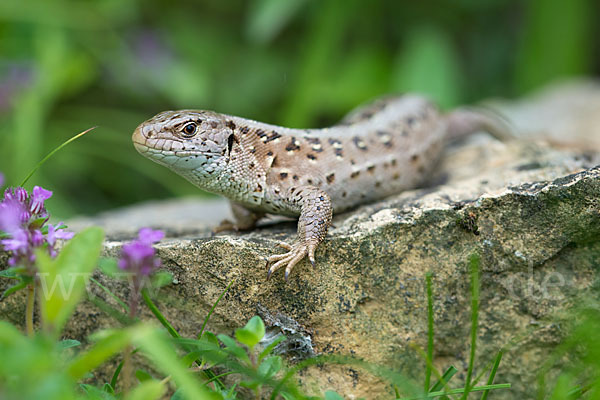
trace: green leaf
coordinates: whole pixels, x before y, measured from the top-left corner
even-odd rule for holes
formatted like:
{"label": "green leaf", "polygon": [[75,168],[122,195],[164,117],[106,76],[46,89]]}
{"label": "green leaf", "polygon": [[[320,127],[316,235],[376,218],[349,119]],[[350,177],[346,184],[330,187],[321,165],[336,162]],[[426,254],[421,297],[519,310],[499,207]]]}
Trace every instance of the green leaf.
{"label": "green leaf", "polygon": [[116,259],[111,257],[101,257],[98,262],[98,266],[102,273],[111,277],[120,277],[122,271],[118,267],[118,263]]}
{"label": "green leaf", "polygon": [[151,327],[142,325],[137,330],[133,332],[133,341],[147,358],[151,360],[156,368],[165,374],[170,375],[175,382],[183,391],[184,398],[189,400],[200,399],[223,399],[220,395],[208,391],[181,362],[177,356],[177,352],[161,331]]}
{"label": "green leaf", "polygon": [[219,342],[217,337],[214,333],[207,331],[205,331],[204,334],[200,340],[201,341],[205,341],[210,344],[217,347],[219,346]]}
{"label": "green leaf", "polygon": [[93,400],[111,400],[116,398],[112,393],[107,392],[92,385],[86,384],[79,384],[80,388],[84,391],[86,395],[86,399]]}
{"label": "green leaf", "polygon": [[6,289],[2,295],[1,299],[3,299],[14,293],[27,287],[30,281],[23,279],[18,283]]}
{"label": "green leaf", "polygon": [[268,355],[269,355],[276,346],[284,340],[286,339],[286,336],[285,336],[281,334],[275,338],[260,354],[259,357],[259,362]]}
{"label": "green leaf", "polygon": [[344,398],[336,392],[334,391],[326,391],[324,396],[325,400],[344,400]]}
{"label": "green leaf", "polygon": [[96,264],[102,245],[104,234],[100,228],[90,227],[73,237],[64,247],[57,258],[53,260],[43,251],[36,251],[41,291],[39,295],[42,320],[44,329],[55,336],[58,336],[67,320],[84,294],[90,276]]}
{"label": "green leaf", "polygon": [[173,274],[167,271],[158,271],[153,275],[152,280],[152,287],[157,288],[158,288],[169,285],[173,282]]}
{"label": "green leaf", "polygon": [[70,348],[80,346],[81,344],[82,343],[77,340],[71,339],[66,339],[58,342],[58,347],[60,350],[64,350]]}
{"label": "green leaf", "polygon": [[136,379],[137,378],[140,382],[144,382],[150,380],[154,380],[154,378],[147,372],[143,370],[139,369],[135,372]]}
{"label": "green leaf", "polygon": [[[37,229],[41,228],[48,219],[48,217],[40,217],[30,222],[29,227],[33,229]],[[42,230],[42,233],[47,233],[47,226],[43,227],[46,229]],[[46,232],[43,231],[45,230]]]}
{"label": "green leaf", "polygon": [[78,355],[67,366],[67,373],[75,380],[79,380],[88,372],[94,369],[130,344],[132,336],[136,329],[140,329],[139,327],[126,329],[103,331],[93,334],[91,338],[99,340],[87,351]]}
{"label": "green leaf", "polygon": [[220,334],[216,337],[225,345],[225,350],[236,357],[240,360],[249,361],[248,356],[246,352],[242,347],[238,346],[234,339],[224,334]]}
{"label": "green leaf", "polygon": [[113,386],[109,383],[105,383],[102,388],[103,391],[108,393],[114,395],[115,393]]}
{"label": "green leaf", "polygon": [[236,338],[240,343],[245,344],[248,348],[252,350],[257,343],[264,337],[265,333],[265,328],[264,324],[262,320],[259,316],[253,316],[244,327],[245,328],[237,329],[235,333]]}
{"label": "green leaf", "polygon": [[18,266],[16,267],[11,267],[0,271],[0,277],[8,278],[19,279],[20,275],[26,272],[26,268]]}
{"label": "green leaf", "polygon": [[166,391],[165,384],[159,381],[152,380],[148,380],[138,385],[125,396],[123,400],[147,400],[160,399]]}
{"label": "green leaf", "polygon": [[266,378],[270,378],[282,369],[283,363],[281,357],[277,356],[267,358],[259,365],[258,372],[262,377]]}
{"label": "green leaf", "polygon": [[202,356],[203,352],[201,351],[192,351],[185,355],[181,360],[181,361],[185,367],[190,368],[194,362]]}

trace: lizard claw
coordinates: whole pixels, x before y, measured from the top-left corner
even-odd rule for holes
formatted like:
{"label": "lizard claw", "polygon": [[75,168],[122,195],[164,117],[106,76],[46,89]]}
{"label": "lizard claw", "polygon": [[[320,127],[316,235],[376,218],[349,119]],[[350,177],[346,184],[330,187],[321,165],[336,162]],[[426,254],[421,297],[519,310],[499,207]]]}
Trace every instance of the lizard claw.
{"label": "lizard claw", "polygon": [[[268,257],[267,264],[268,270],[267,279],[269,279],[275,271],[285,266],[285,272],[284,277],[287,283],[290,274],[294,266],[306,256],[310,253],[310,247],[302,243],[297,243],[292,246],[286,243],[281,243],[278,245],[288,250],[288,252],[283,254],[276,254]],[[314,250],[313,248],[311,262],[314,266]],[[274,264],[269,267],[272,262]]]}

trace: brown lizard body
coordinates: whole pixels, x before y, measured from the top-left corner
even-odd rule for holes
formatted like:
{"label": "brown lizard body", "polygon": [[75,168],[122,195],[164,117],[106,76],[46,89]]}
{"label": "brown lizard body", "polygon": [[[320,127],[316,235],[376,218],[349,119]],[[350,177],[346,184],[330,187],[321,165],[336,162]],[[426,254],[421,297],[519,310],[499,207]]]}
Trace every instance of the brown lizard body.
{"label": "brown lizard body", "polygon": [[448,139],[483,130],[501,138],[508,138],[508,129],[501,121],[483,113],[462,109],[444,115],[428,100],[415,94],[383,99],[350,113],[339,125],[321,129],[291,129],[208,111],[185,110],[164,112],[141,124],[135,131],[132,138],[136,149],[144,156],[175,171],[200,188],[229,197],[237,224],[226,225],[230,228],[249,229],[267,213],[299,217],[297,241],[292,245],[280,243],[289,252],[268,257],[269,275],[285,265],[286,280],[294,265],[307,256],[314,266],[314,251],[327,233],[333,211],[338,212],[415,187],[426,181],[439,158]]}

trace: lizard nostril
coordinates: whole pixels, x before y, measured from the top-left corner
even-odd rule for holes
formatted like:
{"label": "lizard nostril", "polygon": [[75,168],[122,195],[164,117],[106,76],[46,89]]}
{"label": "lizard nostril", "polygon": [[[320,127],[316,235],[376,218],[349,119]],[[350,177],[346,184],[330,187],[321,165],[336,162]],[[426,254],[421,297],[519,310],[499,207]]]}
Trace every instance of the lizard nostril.
{"label": "lizard nostril", "polygon": [[154,132],[151,126],[147,125],[145,126],[143,126],[141,130],[142,136],[146,138],[152,138],[154,134]]}

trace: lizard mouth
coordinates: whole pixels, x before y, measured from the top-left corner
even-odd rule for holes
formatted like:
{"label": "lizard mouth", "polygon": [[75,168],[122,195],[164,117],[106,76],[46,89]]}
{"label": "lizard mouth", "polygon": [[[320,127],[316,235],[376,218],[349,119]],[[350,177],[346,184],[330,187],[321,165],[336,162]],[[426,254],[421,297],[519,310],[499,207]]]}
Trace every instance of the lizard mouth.
{"label": "lizard mouth", "polygon": [[175,151],[171,150],[158,149],[136,141],[134,141],[133,144],[137,151],[141,154],[148,158],[153,158],[176,157],[181,158],[202,156],[206,158],[210,158],[215,156],[214,153],[198,151],[183,150],[179,150]]}

